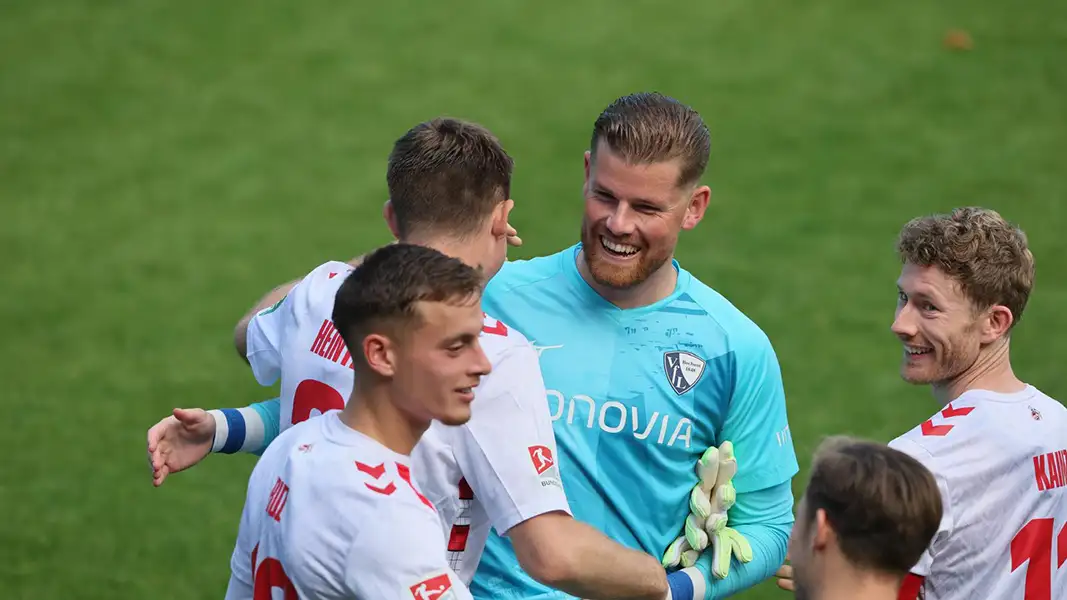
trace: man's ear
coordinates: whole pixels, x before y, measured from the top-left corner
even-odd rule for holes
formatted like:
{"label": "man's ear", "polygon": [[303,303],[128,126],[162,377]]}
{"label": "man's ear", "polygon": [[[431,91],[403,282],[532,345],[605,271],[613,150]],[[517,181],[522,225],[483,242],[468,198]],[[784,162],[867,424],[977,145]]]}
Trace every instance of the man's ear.
{"label": "man's ear", "polygon": [[587,197],[589,194],[589,187],[591,171],[591,152],[587,150],[584,154],[584,172],[583,193],[583,197]]}
{"label": "man's ear", "polygon": [[987,344],[995,341],[1007,335],[1014,321],[1014,317],[1010,309],[1002,305],[995,305],[989,309],[987,316],[982,324],[982,342]]}
{"label": "man's ear", "polygon": [[498,204],[494,209],[492,216],[491,231],[493,236],[497,238],[503,238],[507,236],[508,232],[510,213],[514,206],[514,200],[509,198]]}
{"label": "man's ear", "polygon": [[690,230],[696,227],[703,218],[710,202],[710,187],[703,185],[695,188],[690,197],[682,225],[682,230]]}
{"label": "man's ear", "polygon": [[396,239],[400,238],[395,211],[390,199],[390,201],[386,201],[383,207],[383,216],[391,233]]}
{"label": "man's ear", "polygon": [[381,334],[371,334],[364,337],[362,347],[364,358],[369,368],[380,376],[388,378],[396,375],[396,354],[391,340]]}
{"label": "man's ear", "polygon": [[824,509],[818,508],[811,526],[814,530],[812,537],[812,549],[815,551],[823,551],[829,546],[835,536],[834,532],[827,519],[826,513]]}

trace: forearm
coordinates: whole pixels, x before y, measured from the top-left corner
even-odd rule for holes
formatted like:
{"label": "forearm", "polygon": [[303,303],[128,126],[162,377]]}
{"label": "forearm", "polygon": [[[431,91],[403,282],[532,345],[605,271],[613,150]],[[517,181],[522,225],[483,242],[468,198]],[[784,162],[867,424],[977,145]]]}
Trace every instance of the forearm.
{"label": "forearm", "polygon": [[563,591],[588,599],[606,598],[663,599],[667,592],[666,574],[659,561],[647,554],[618,544],[587,524],[572,519],[574,525],[564,538],[572,548],[571,556],[575,566],[571,580],[558,587]]}
{"label": "forearm", "polygon": [[545,514],[517,526],[508,535],[512,540],[520,566],[541,583],[578,597],[592,600],[613,598],[639,600],[663,600],[668,590],[665,571],[656,559],[642,552],[625,547],[612,541],[594,528],[571,517],[559,514]]}
{"label": "forearm", "polygon": [[278,436],[280,427],[280,400],[276,398],[238,409],[222,409],[207,411],[215,419],[216,428],[212,452],[229,454],[241,452],[259,455]]}

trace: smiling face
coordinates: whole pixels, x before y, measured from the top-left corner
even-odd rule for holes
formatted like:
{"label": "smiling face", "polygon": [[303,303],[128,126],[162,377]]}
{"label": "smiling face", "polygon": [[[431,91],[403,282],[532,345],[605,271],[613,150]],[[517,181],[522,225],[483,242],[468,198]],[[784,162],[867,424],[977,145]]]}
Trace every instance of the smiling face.
{"label": "smiling face", "polygon": [[602,141],[599,145],[594,159],[590,153],[586,153],[585,204],[581,235],[584,258],[595,282],[616,289],[630,288],[643,282],[672,259],[681,230],[694,228],[703,215],[710,192],[706,186],[679,185],[681,164],[679,160],[638,164],[627,162]]}
{"label": "smiling face", "polygon": [[951,380],[961,375],[977,361],[984,340],[986,311],[978,312],[957,283],[937,268],[906,263],[898,281],[898,301],[892,330],[904,344],[901,375],[908,383],[929,384]]}
{"label": "smiling face", "polygon": [[396,368],[393,380],[396,401],[402,410],[418,421],[437,420],[449,426],[462,425],[470,419],[474,390],[482,377],[490,372],[491,366],[479,343],[479,338],[483,325],[483,315],[480,305],[480,295],[463,302],[422,302],[417,306],[418,324],[403,334],[394,346],[396,354]]}
{"label": "smiling face", "polygon": [[897,243],[897,251],[903,265],[898,284],[898,301],[892,330],[905,346],[901,374],[905,380],[914,383],[930,383],[947,390],[946,383],[969,385],[982,377],[1007,366],[1007,345],[1009,333],[1025,308],[1033,284],[1034,264],[1024,233],[993,211],[978,207],[954,209],[950,214],[921,217],[909,221],[901,230]]}

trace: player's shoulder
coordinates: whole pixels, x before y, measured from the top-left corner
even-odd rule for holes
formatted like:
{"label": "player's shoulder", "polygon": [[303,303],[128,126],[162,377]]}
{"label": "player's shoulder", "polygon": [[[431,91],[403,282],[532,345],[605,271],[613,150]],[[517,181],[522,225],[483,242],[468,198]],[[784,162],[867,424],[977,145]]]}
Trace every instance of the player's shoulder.
{"label": "player's shoulder", "polygon": [[337,418],[338,411],[331,411],[306,422],[319,421],[320,434],[305,440],[299,439],[290,443],[293,467],[305,473],[304,479],[314,488],[316,497],[323,499],[324,503],[343,509],[346,504],[366,506],[366,510],[398,510],[402,511],[434,510],[419,492],[409,465],[409,459],[395,453],[376,441],[346,428]]}
{"label": "player's shoulder", "polygon": [[1032,409],[1031,415],[1034,419],[1039,421],[1043,419],[1043,414],[1048,414],[1059,420],[1060,423],[1067,423],[1067,405],[1060,401],[1053,398],[1034,386],[1029,385],[1028,389],[1034,391],[1028,407]]}
{"label": "player's shoulder", "polygon": [[294,450],[304,443],[313,443],[319,436],[319,422],[320,416],[295,424],[281,432],[267,447],[257,461],[249,478],[249,489],[250,493],[266,486],[273,486],[275,478],[282,476],[289,467],[290,457]]}
{"label": "player's shoulder", "polygon": [[494,355],[506,353],[516,348],[532,347],[527,337],[518,330],[501,320],[488,313],[484,313],[483,324],[480,340],[484,350],[491,359]]}
{"label": "player's shoulder", "polygon": [[327,261],[314,269],[305,276],[303,283],[308,285],[311,290],[331,289],[335,291],[354,268],[350,265],[344,262],[336,261]]}
{"label": "player's shoulder", "polygon": [[686,284],[683,292],[665,309],[669,312],[694,317],[692,321],[706,329],[702,333],[707,337],[721,336],[726,349],[743,354],[760,354],[771,349],[771,341],[765,331],[750,317],[732,301],[724,295],[679,266],[679,276]]}
{"label": "player's shoulder", "polygon": [[[889,445],[916,458],[925,463],[946,466],[956,462],[966,462],[977,453],[986,451],[1006,457],[1012,454],[1011,449],[1004,447],[1006,431],[1012,423],[1025,425],[1025,420],[1036,418],[1030,413],[1037,397],[1033,390],[1017,395],[996,394],[982,390],[971,390],[962,394],[892,441]],[[994,453],[991,442],[999,449]]]}
{"label": "player's shoulder", "polygon": [[335,261],[328,261],[316,267],[305,275],[293,288],[286,297],[276,305],[264,312],[272,311],[285,302],[293,302],[293,309],[300,313],[328,303],[331,307],[338,288],[353,268],[346,263]]}
{"label": "player's shoulder", "polygon": [[318,437],[319,431],[317,417],[294,424],[283,430],[266,448],[257,462],[256,468],[264,464],[268,465],[278,461],[283,456],[287,455],[293,447],[299,445],[304,440],[310,437]]}
{"label": "player's shoulder", "polygon": [[557,278],[566,276],[565,268],[568,257],[573,257],[578,248],[576,244],[552,254],[544,256],[505,262],[503,266],[490,281],[487,287],[487,293],[497,294],[504,293],[528,286],[553,285]]}

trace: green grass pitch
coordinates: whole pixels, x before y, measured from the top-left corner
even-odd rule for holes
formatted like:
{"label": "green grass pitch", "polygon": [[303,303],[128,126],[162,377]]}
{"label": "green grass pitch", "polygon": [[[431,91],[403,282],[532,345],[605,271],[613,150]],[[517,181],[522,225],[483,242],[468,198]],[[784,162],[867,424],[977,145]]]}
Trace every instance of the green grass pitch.
{"label": "green grass pitch", "polygon": [[[513,259],[552,252],[577,239],[582,157],[596,113],[619,94],[654,89],[679,97],[703,113],[714,136],[707,182],[714,190],[708,218],[680,241],[680,261],[752,316],[771,336],[783,364],[794,441],[804,467],[821,435],[844,432],[887,441],[936,410],[927,393],[897,379],[899,348],[889,330],[895,299],[894,233],[910,217],[969,203],[995,207],[1027,228],[1038,262],[1037,288],[1013,347],[1019,374],[1054,396],[1067,397],[1064,373],[1067,285],[1064,277],[1067,121],[1067,13],[1061,0],[908,2],[636,1],[302,2],[14,1],[0,11],[0,403],[0,595],[9,600],[221,598],[252,456],[217,457],[153,490],[144,454],[145,430],[174,406],[241,406],[267,397],[231,349],[232,324],[263,292],[329,258],[346,259],[389,239],[380,218],[386,157],[392,141],[417,121],[444,114],[479,120],[494,130],[517,160],[515,222],[527,243]],[[941,38],[953,26],[970,30],[975,46],[970,52],[947,52]],[[770,583],[743,595],[744,599],[782,598]]]}

